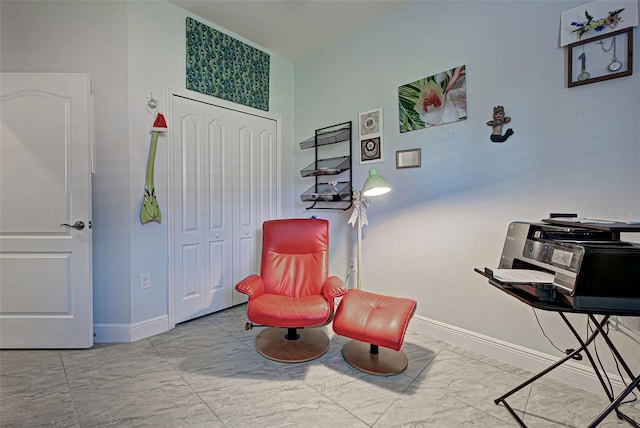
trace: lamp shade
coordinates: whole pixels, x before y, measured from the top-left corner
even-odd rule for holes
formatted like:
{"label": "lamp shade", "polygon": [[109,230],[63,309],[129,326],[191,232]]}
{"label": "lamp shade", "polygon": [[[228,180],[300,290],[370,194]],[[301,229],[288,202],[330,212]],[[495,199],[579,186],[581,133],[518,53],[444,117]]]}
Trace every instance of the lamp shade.
{"label": "lamp shade", "polygon": [[370,168],[369,172],[369,176],[365,182],[361,192],[363,196],[369,197],[381,195],[390,192],[391,188],[387,180],[378,174],[376,168]]}

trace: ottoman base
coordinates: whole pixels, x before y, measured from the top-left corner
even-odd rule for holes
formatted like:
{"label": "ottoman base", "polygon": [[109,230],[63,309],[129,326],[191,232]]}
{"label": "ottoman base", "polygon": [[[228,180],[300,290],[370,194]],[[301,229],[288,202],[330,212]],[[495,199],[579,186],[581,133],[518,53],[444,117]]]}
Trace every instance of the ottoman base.
{"label": "ottoman base", "polygon": [[375,375],[386,376],[390,376],[400,373],[405,370],[408,365],[408,359],[406,355],[402,350],[398,351],[382,347],[377,347],[378,353],[376,354],[371,353],[371,345],[367,343],[355,340],[352,340],[343,346],[342,354],[347,363],[353,367],[363,372]]}

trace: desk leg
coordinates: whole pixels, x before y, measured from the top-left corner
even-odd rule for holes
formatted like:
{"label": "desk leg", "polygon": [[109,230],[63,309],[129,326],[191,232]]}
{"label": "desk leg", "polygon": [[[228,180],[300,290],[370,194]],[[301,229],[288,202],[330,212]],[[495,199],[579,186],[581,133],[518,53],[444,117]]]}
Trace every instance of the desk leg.
{"label": "desk leg", "polygon": [[619,404],[637,387],[640,392],[640,376],[636,377],[632,372],[611,340],[603,327],[604,323],[598,323],[593,315],[589,313],[589,318],[593,321],[615,358],[623,367],[630,379],[633,379],[629,386],[614,400],[613,396],[609,394],[608,389],[605,388],[610,399],[611,403],[594,421],[591,426],[595,427],[613,410],[615,410],[617,417],[626,421],[634,427],[640,428],[640,424],[628,416],[618,409]]}
{"label": "desk leg", "polygon": [[[590,335],[586,341],[582,341],[579,335],[562,312],[558,312],[578,340],[581,347],[577,349],[547,368],[535,375],[529,379],[493,401],[497,405],[502,402],[505,407],[516,420],[521,427],[525,427],[527,426],[506,401],[507,398],[540,378],[566,362],[575,355],[583,351],[586,353],[599,378],[599,379],[611,401],[614,399],[609,393],[592,357],[587,348],[600,332],[599,328]],[[610,316],[605,316],[601,322],[603,326]]]}
{"label": "desk leg", "polygon": [[[493,401],[497,405],[501,402],[516,420],[520,426],[526,428],[526,424],[516,413],[507,402],[506,399],[513,394],[532,383],[556,368],[563,364],[577,354],[584,351],[611,404],[589,425],[589,428],[596,427],[614,410],[619,419],[623,419],[636,428],[640,428],[640,425],[634,420],[623,413],[618,408],[619,404],[637,387],[640,392],[640,376],[636,377],[632,372],[617,349],[612,342],[604,328],[610,317],[606,314],[599,322],[592,313],[588,315],[590,320],[595,324],[596,329],[584,342],[562,311],[558,313],[580,344],[580,348],[574,351],[547,368]],[[587,347],[596,339],[599,334],[601,335],[617,361],[621,364],[629,377],[633,380],[629,386],[616,398],[609,389],[593,357]]]}
{"label": "desk leg", "polygon": [[[506,398],[550,372],[570,359],[575,355],[583,351],[595,339],[599,332],[599,331],[594,332],[584,343],[575,330],[571,325],[566,317],[560,312],[559,313],[568,325],[573,333],[577,336],[581,347],[572,352],[552,365],[545,369],[515,388],[493,401],[496,403],[496,404]],[[602,322],[606,322],[609,317],[605,317]]]}
{"label": "desk leg", "polygon": [[619,418],[623,419],[635,427],[640,427],[640,425],[632,419],[621,412],[617,408],[622,401],[631,393],[633,389],[640,386],[640,376],[638,376],[615,400],[611,402],[609,406],[587,427],[591,428],[595,427],[601,423],[611,411],[615,409]]}
{"label": "desk leg", "polygon": [[505,407],[517,421],[521,427],[526,427],[526,425],[522,420],[515,412],[507,402],[506,398],[517,392],[540,378],[566,362],[567,361],[587,347],[595,338],[599,332],[596,331],[589,337],[587,341],[583,343],[581,342],[582,347],[574,351],[552,365],[535,375],[529,379],[493,401],[497,406],[501,401]]}
{"label": "desk leg", "polygon": [[520,426],[524,428],[527,428],[527,426],[511,407],[504,398],[499,398],[493,401],[498,405],[501,401],[505,407],[510,413]]}
{"label": "desk leg", "polygon": [[615,398],[609,390],[605,381],[602,376],[598,367],[587,347],[600,332],[604,338],[608,338],[602,327],[608,322],[609,316],[604,316],[599,323],[593,315],[589,315],[590,319],[596,324],[597,330],[593,332],[586,343],[582,341],[581,337],[563,313],[559,311],[559,314],[562,318],[581,345],[580,349],[584,351],[588,358],[610,402]]}
{"label": "desk leg", "polygon": [[[596,321],[594,316],[590,314],[589,316],[591,320],[595,323],[597,328],[601,333],[606,343],[613,353],[615,357],[620,363],[623,367],[626,372],[631,379],[635,378],[635,376],[630,369],[626,363],[617,349],[609,338],[607,333],[604,331],[603,326],[605,324],[600,324]],[[640,385],[637,384],[637,378],[635,383],[640,391]]]}

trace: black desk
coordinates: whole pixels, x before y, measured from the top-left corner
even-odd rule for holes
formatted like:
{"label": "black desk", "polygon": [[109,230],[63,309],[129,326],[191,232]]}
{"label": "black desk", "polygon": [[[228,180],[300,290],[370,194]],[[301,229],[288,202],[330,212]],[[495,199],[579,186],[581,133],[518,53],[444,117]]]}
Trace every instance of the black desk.
{"label": "black desk", "polygon": [[[533,308],[550,311],[557,312],[576,338],[581,346],[557,362],[493,401],[497,404],[502,403],[521,426],[527,426],[506,401],[508,397],[555,369],[582,352],[587,356],[608,398],[610,403],[587,427],[596,427],[614,410],[619,419],[624,420],[636,428],[640,428],[640,424],[619,410],[620,403],[636,388],[640,391],[640,376],[634,375],[609,337],[605,328],[610,316],[621,315],[640,315],[638,312],[622,311],[577,310],[565,302],[549,302],[540,300],[523,289],[502,283],[491,277],[485,272],[476,268],[476,272],[488,278],[490,284]],[[610,390],[609,390],[601,372],[587,347],[595,340],[600,334],[611,351],[616,361],[621,365],[628,376],[630,381],[627,387],[615,398]],[[595,326],[595,331],[584,341],[564,313],[576,313],[585,314]],[[601,315],[602,319],[598,321],[595,315]]]}

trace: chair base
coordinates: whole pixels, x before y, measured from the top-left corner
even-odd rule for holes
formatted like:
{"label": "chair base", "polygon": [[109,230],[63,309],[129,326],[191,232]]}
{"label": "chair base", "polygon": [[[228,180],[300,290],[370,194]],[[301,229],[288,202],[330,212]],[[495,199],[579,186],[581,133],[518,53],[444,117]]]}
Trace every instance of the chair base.
{"label": "chair base", "polygon": [[353,367],[363,372],[374,375],[385,376],[391,376],[402,372],[408,367],[408,359],[406,355],[402,350],[397,351],[379,346],[377,354],[371,353],[371,345],[367,343],[355,340],[352,340],[343,346],[342,354],[347,363]]}
{"label": "chair base", "polygon": [[256,350],[265,357],[280,362],[303,362],[312,360],[321,356],[329,349],[329,338],[323,331],[316,328],[302,329],[297,329],[298,339],[290,340],[286,338],[288,329],[284,328],[280,328],[270,327],[260,332],[256,338],[255,343]]}

